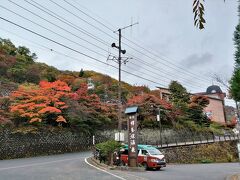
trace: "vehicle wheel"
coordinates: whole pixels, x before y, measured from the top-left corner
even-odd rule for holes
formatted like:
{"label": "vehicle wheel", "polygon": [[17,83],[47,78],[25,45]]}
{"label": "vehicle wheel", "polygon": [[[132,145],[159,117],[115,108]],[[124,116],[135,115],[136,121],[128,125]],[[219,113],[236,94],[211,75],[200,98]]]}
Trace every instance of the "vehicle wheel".
{"label": "vehicle wheel", "polygon": [[148,170],[149,168],[147,163],[146,162],[142,163],[142,164],[145,170]]}
{"label": "vehicle wheel", "polygon": [[160,170],[161,168],[162,167],[157,167],[156,170]]}

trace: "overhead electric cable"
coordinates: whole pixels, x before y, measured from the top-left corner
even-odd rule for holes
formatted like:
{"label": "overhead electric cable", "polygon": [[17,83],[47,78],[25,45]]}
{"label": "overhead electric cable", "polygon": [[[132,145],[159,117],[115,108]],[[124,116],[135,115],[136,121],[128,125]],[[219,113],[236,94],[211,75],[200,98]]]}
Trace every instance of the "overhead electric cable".
{"label": "overhead electric cable", "polygon": [[[91,59],[106,65],[114,67],[115,69],[119,69],[118,68],[114,66],[100,60],[91,56],[81,52],[68,46],[54,40],[38,33],[30,29],[24,27],[7,19],[0,16],[0,20],[1,19],[4,21],[16,26],[29,32],[38,36],[54,43],[65,48],[75,52]],[[159,83],[154,81],[135,74],[127,71],[125,70],[121,70],[126,73],[134,76],[147,81],[158,84],[158,85],[162,86],[163,85]]]}

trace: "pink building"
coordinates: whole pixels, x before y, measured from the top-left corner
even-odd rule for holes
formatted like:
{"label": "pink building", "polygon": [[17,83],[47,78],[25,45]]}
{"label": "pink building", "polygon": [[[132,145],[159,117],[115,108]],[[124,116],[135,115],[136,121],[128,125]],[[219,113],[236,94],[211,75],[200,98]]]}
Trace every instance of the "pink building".
{"label": "pink building", "polygon": [[207,88],[206,92],[198,93],[194,93],[197,95],[202,95],[207,96],[209,100],[209,104],[204,110],[204,111],[207,115],[211,121],[217,122],[222,124],[226,124],[226,117],[225,110],[224,105],[225,107],[224,100],[225,96],[226,98],[226,93],[223,93],[220,87],[216,85],[212,85]]}
{"label": "pink building", "polygon": [[[211,121],[217,122],[221,124],[226,124],[226,116],[224,108],[224,99],[226,96],[226,94],[222,92],[221,88],[220,87],[216,85],[212,85],[207,88],[206,92],[196,93],[192,94],[193,96],[196,95],[200,95],[207,96],[209,100],[209,104],[208,105],[204,110],[204,111]],[[160,98],[165,100],[168,101],[169,99],[170,93],[168,89],[166,88],[158,87],[159,89],[160,94]]]}

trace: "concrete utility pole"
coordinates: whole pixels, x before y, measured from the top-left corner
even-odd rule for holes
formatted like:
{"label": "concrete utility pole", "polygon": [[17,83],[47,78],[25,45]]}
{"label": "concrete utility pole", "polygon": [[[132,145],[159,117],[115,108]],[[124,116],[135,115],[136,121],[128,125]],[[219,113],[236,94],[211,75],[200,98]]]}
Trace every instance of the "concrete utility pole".
{"label": "concrete utility pole", "polygon": [[[118,46],[114,43],[113,42],[111,46],[118,49],[118,57],[117,59],[114,55],[110,60],[116,60],[116,61],[118,64],[119,75],[118,80],[118,123],[119,139],[120,141],[120,133],[122,129],[122,101],[121,96],[122,92],[121,83],[121,69],[122,63],[126,64],[129,58],[125,57],[123,59],[121,55],[126,53],[126,50],[122,50],[121,44],[122,36],[122,30],[126,29],[127,28],[131,27],[137,24],[139,22],[132,24],[128,26],[121,28],[120,28],[116,31],[113,32],[116,33],[118,32],[119,38]],[[109,57],[108,58],[109,60]]]}
{"label": "concrete utility pole", "polygon": [[[112,43],[112,47],[117,48],[119,50],[118,53],[117,64],[118,62],[118,69],[119,73],[118,80],[118,126],[119,134],[122,129],[122,108],[121,93],[122,95],[121,86],[121,73],[122,59],[121,54],[125,54],[126,52],[126,50],[122,50],[121,45],[121,37],[122,39],[121,29],[118,29],[119,39],[118,47],[115,43]],[[116,56],[115,58],[114,56],[112,60],[116,59]],[[126,62],[127,61],[123,62],[126,63]]]}

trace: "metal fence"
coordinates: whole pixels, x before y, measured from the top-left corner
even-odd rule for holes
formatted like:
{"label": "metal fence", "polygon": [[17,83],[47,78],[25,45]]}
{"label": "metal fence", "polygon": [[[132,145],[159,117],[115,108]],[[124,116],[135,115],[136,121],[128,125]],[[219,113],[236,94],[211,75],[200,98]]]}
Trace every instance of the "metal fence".
{"label": "metal fence", "polygon": [[140,134],[138,143],[141,144],[145,144],[154,145],[163,148],[181,146],[192,145],[201,144],[205,144],[217,142],[240,140],[240,135],[229,132],[225,134],[216,134],[208,132],[196,132],[185,130],[181,130],[183,131],[178,131],[172,132],[170,136],[168,133],[163,133],[160,137],[159,133],[155,132],[155,135],[150,136],[145,134]]}

